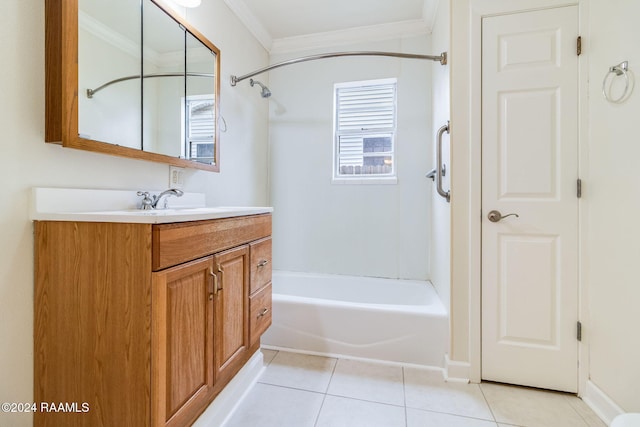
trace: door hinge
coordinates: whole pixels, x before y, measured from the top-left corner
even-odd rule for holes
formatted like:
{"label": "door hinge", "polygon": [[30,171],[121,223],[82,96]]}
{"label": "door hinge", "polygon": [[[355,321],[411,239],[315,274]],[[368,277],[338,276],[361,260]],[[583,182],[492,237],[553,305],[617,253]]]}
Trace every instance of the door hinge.
{"label": "door hinge", "polygon": [[577,179],[577,197],[580,198],[582,197],[582,183],[581,179]]}
{"label": "door hinge", "polygon": [[578,341],[582,341],[582,325],[580,321],[578,321],[577,324],[577,339]]}
{"label": "door hinge", "polygon": [[582,52],[582,41],[581,36],[578,36],[577,39],[576,51],[578,56],[580,56]]}

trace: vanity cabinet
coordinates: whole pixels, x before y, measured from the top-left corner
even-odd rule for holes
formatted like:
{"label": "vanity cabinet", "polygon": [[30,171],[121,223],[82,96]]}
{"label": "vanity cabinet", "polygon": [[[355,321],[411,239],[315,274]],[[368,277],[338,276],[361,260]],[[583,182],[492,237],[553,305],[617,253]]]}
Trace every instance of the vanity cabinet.
{"label": "vanity cabinet", "polygon": [[[271,260],[271,214],[260,215],[166,224],[140,224],[63,221],[35,221],[34,402],[76,403],[80,411],[64,412],[35,412],[34,426],[189,426],[258,349],[260,336],[270,323],[270,275],[264,273]],[[259,278],[253,273],[260,269]]]}

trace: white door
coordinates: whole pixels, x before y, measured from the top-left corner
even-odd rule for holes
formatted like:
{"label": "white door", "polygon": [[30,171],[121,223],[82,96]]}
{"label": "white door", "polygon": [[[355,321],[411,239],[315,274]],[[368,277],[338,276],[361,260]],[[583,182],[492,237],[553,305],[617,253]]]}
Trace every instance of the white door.
{"label": "white door", "polygon": [[[576,190],[578,174],[578,62],[576,50],[578,31],[577,6],[484,18],[483,22],[482,59],[482,379],[571,392],[577,392],[578,350],[576,331],[578,317],[578,203]],[[504,215],[513,214],[494,223],[487,217],[492,209]]]}

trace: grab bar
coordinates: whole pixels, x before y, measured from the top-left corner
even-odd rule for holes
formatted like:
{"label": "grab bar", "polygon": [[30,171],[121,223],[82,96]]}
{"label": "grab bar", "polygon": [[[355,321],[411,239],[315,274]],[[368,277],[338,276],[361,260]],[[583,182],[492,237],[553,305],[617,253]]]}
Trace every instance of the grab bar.
{"label": "grab bar", "polygon": [[442,137],[445,132],[449,135],[450,129],[450,122],[447,120],[447,124],[442,126],[437,133],[437,145],[436,150],[437,164],[436,168],[437,172],[436,174],[437,178],[437,191],[439,195],[446,199],[447,202],[450,202],[450,191],[444,191],[442,185],[442,178],[445,172],[444,166],[442,160]]}

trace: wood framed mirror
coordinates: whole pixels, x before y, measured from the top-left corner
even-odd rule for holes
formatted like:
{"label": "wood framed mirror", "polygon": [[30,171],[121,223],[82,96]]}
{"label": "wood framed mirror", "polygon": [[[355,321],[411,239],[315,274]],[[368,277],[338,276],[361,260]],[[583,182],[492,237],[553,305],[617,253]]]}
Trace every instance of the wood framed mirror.
{"label": "wood framed mirror", "polygon": [[219,130],[220,50],[162,0],[45,0],[46,116],[45,141],[73,148],[218,172],[220,167]]}

